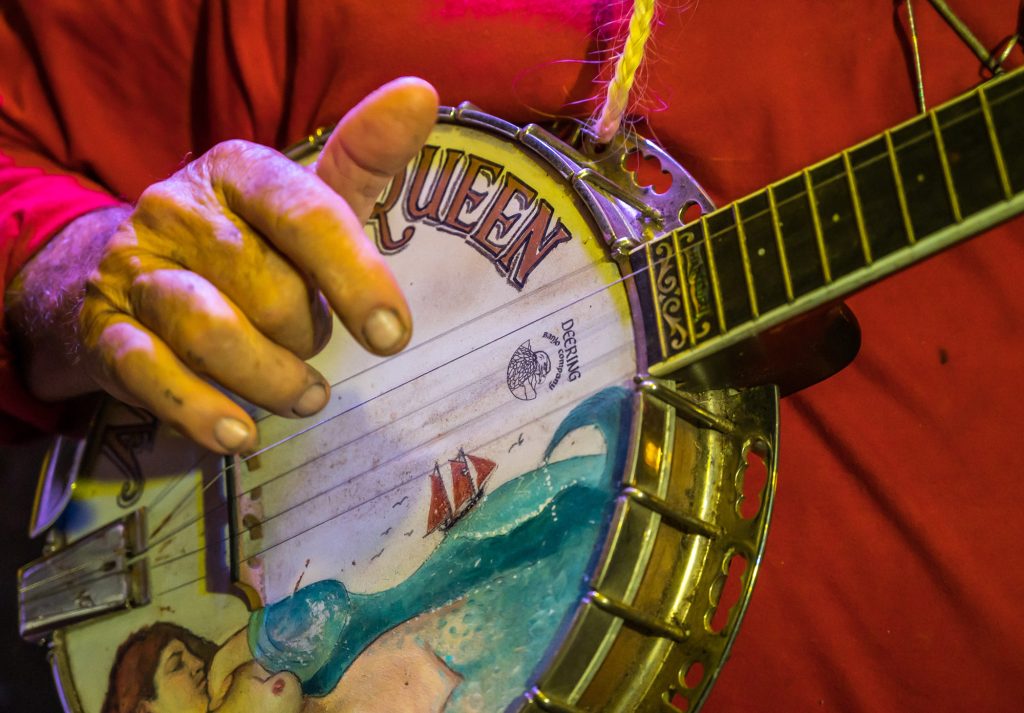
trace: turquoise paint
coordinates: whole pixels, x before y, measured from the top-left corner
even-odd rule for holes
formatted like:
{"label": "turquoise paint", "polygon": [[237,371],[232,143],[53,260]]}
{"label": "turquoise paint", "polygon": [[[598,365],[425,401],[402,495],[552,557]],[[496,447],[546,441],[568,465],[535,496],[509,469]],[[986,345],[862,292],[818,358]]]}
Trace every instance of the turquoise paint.
{"label": "turquoise paint", "polygon": [[422,638],[463,680],[453,695],[451,708],[500,710],[526,688],[539,659],[550,649],[582,593],[587,569],[607,519],[626,452],[632,393],[614,386],[580,403],[559,425],[545,453],[545,459],[572,430],[593,425],[600,429],[607,447],[606,455],[576,457],[543,466],[510,481],[489,494],[447,534],[424,564],[403,582],[387,590],[369,594],[350,593],[339,581],[327,580],[306,586],[290,597],[252,615],[249,628],[249,643],[257,659],[271,671],[289,670],[299,677],[307,694],[322,695],[331,691],[357,656],[381,634],[418,615],[455,602],[455,608]]}

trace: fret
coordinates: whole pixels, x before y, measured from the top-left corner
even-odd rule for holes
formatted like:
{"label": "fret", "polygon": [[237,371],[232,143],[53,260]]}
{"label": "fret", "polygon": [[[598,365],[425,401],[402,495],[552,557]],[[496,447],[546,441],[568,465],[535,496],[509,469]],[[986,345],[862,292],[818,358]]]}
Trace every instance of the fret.
{"label": "fret", "polygon": [[747,247],[747,241],[738,203],[734,203],[732,207],[733,215],[733,219],[736,229],[745,279],[752,316],[757,317],[760,313],[758,306],[756,293],[749,255]]}
{"label": "fret", "polygon": [[818,246],[813,229],[813,220],[810,206],[807,200],[802,175],[796,175],[773,185],[772,190],[775,199],[777,216],[776,223],[784,244],[784,250],[789,268],[794,299],[825,284],[825,277]]}
{"label": "fret", "polygon": [[849,162],[856,186],[864,227],[870,247],[872,260],[877,260],[911,244],[909,217],[900,199],[901,194],[897,185],[886,138],[879,137],[847,151]]}
{"label": "fret", "polygon": [[937,112],[933,110],[929,112],[934,139],[952,212],[955,222],[962,222],[963,218],[960,207],[958,195],[955,188],[950,168],[948,155],[945,149],[942,133],[938,118]]}
{"label": "fret", "polygon": [[950,203],[949,191],[946,184],[930,116],[923,116],[905,124],[892,132],[898,171],[901,175],[908,209],[915,236],[925,236],[956,222]]}
{"label": "fret", "polygon": [[717,268],[712,246],[712,241],[707,237],[711,235],[707,224],[707,214],[702,214],[700,224],[701,229],[704,237],[703,244],[705,245],[707,261],[713,290],[716,312],[721,333],[725,333],[727,329],[724,311],[720,276]]}
{"label": "fret", "polygon": [[863,243],[858,227],[844,161],[840,154],[807,170],[814,195],[825,254],[829,268],[831,282],[866,265]]}
{"label": "fret", "polygon": [[842,154],[844,169],[846,175],[852,204],[865,262],[865,264],[869,264],[873,261],[871,248],[865,224],[862,206],[850,159],[849,151],[844,151]]}
{"label": "fret", "polygon": [[743,230],[743,237],[753,277],[752,287],[755,293],[758,313],[765,313],[789,301],[786,289],[786,277],[783,270],[776,229],[768,198],[767,191],[762,191],[737,202],[737,215],[741,216],[739,223]]}
{"label": "fret", "polygon": [[773,233],[776,241],[780,266],[783,279],[786,301],[791,302],[794,298],[793,284],[781,229],[778,207],[773,186],[769,186],[765,192],[768,198],[770,215]]}
{"label": "fret", "polygon": [[825,246],[820,217],[814,194],[810,173],[807,169],[802,172],[804,183],[807,202],[810,209],[815,238],[819,253],[820,260],[824,277],[826,284],[832,281],[831,271]]}
{"label": "fret", "polygon": [[986,87],[987,97],[1005,163],[1008,179],[1014,193],[1024,191],[1024,113],[1024,73],[1019,71],[1015,74],[995,81]]}
{"label": "fret", "polygon": [[722,306],[727,325],[735,325],[750,320],[755,316],[751,308],[744,265],[738,238],[738,233],[731,210],[719,210],[708,215],[706,222],[708,243],[713,249],[715,265],[722,283]]}
{"label": "fret", "polygon": [[887,130],[884,134],[884,138],[893,178],[897,191],[898,201],[900,205],[900,213],[904,220],[906,233],[909,242],[912,244],[917,241],[910,215],[906,194],[898,164],[891,132]]}
{"label": "fret", "polygon": [[679,276],[680,276],[680,288],[679,290],[686,322],[688,340],[691,346],[695,346],[696,342],[693,316],[687,289],[686,272],[683,266],[683,262],[682,247],[680,243],[679,233],[677,231],[672,233],[672,240],[675,253],[675,258]]}
{"label": "fret", "polygon": [[997,136],[994,120],[984,86],[977,90],[978,96],[989,138],[989,142],[993,153],[1004,197],[1008,199],[1012,197],[1013,193],[999,140]]}
{"label": "fret", "polygon": [[950,170],[958,197],[961,214],[966,218],[1004,200],[1006,195],[1000,178],[998,164],[986,123],[979,95],[974,93],[935,112],[942,133]]}
{"label": "fret", "polygon": [[685,295],[685,304],[690,320],[692,341],[694,345],[721,334],[719,309],[720,301],[717,297],[717,278],[708,255],[708,248],[702,222],[676,231],[675,235]]}

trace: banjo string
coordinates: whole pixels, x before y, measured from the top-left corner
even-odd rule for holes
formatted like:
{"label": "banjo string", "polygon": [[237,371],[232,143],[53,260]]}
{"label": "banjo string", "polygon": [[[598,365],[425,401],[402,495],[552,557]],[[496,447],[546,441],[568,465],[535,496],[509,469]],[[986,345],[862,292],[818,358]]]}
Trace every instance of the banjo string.
{"label": "banjo string", "polygon": [[[345,515],[362,506],[364,502],[352,505],[332,514],[322,522],[290,535],[256,552],[239,559],[236,565],[261,556],[273,549],[282,546],[313,529]],[[518,425],[493,439],[469,447],[472,449],[480,449],[507,438],[525,426],[554,414],[564,407],[558,407],[536,418]],[[434,470],[432,468],[425,472],[417,473],[367,501],[388,495],[399,489],[426,477]],[[157,596],[163,595],[175,590],[203,580],[206,577],[196,577],[183,582],[175,583],[170,587],[161,591]],[[584,397],[598,393],[602,388],[628,378],[629,374],[623,374],[620,379],[614,380],[584,396]]]}
{"label": "banjo string", "polygon": [[[239,538],[253,529],[328,495],[333,491],[350,484],[356,480],[373,474],[410,454],[448,437],[453,433],[471,426],[475,422],[491,417],[500,409],[500,405],[487,412],[481,413],[454,429],[440,434],[423,443],[417,444],[340,482],[334,484],[319,493],[293,504],[262,520],[259,524],[235,531],[234,536]],[[424,478],[434,471],[430,469],[423,471],[415,468],[410,476],[371,496],[346,503],[343,508],[312,524],[237,561],[231,560],[236,564],[264,554],[322,525]],[[466,450],[473,451],[488,447],[507,439],[532,424],[568,408],[571,404],[561,403],[550,410],[517,423],[492,439],[466,446]],[[216,539],[208,538],[200,546],[175,555],[164,560],[150,562],[150,569],[154,570],[229,542],[232,534]],[[20,591],[26,593],[61,579],[71,578],[105,560],[96,559],[23,587]],[[603,381],[599,386],[580,396],[581,400],[599,392],[608,386],[628,381],[632,374],[632,368]],[[596,365],[613,358],[634,347],[631,339],[620,343],[591,362]],[[75,578],[72,586],[79,588],[88,583],[106,578],[110,574],[102,569],[84,578]],[[36,595],[22,596],[21,601],[26,604],[58,594],[51,590]],[[158,596],[206,578],[200,577],[173,584],[160,592]],[[147,557],[157,545],[151,543],[147,549],[127,559],[127,565]],[[222,502],[206,512],[205,517],[225,508],[228,503]]]}
{"label": "banjo string", "polygon": [[[647,266],[613,280],[551,310],[435,367],[389,389],[287,436],[279,441],[241,459],[240,464],[313,430],[339,417],[403,387],[430,373],[497,342],[574,305],[598,295],[659,264],[672,258],[670,254]],[[206,516],[205,512],[194,516],[158,538],[152,538],[142,550],[132,557],[133,562],[146,557],[149,553]],[[194,485],[185,494],[168,515],[160,519],[162,523],[170,520],[181,507],[225,478],[229,469],[223,467],[208,482]],[[26,591],[44,586],[60,579],[71,578],[78,572],[103,563],[105,558],[97,558],[92,562],[85,562],[71,569],[52,575],[31,584],[20,591]],[[542,289],[561,285],[565,280],[584,272],[593,271],[594,264],[582,267],[546,285]],[[463,325],[468,325],[526,297],[521,295],[511,301],[470,319]],[[296,471],[327,454],[320,454],[284,473],[274,476],[274,480]],[[272,515],[238,533],[242,534],[272,519]],[[380,362],[363,371],[378,368],[401,355],[397,355]],[[222,501],[208,512],[213,513],[229,504]],[[252,489],[235,494],[235,498],[251,493]],[[457,326],[447,330],[446,334],[461,327]],[[82,582],[76,581],[74,586],[79,586]],[[535,297],[540,290],[530,294]],[[440,338],[445,335],[439,335],[432,339]],[[415,350],[411,348],[402,354]],[[339,384],[353,377],[341,380]],[[424,346],[426,341],[418,346]]]}
{"label": "banjo string", "polygon": [[[499,406],[484,413],[452,430],[447,431],[423,443],[416,444],[411,447],[375,464],[371,469],[356,473],[347,479],[336,483],[296,504],[290,506],[244,528],[237,531],[237,535],[245,534],[298,507],[327,494],[339,487],[346,485],[371,472],[377,470],[382,466],[399,460],[413,452],[454,433],[468,424],[494,414]],[[260,483],[258,487],[263,488],[305,468],[309,465],[347,448],[354,446],[361,441],[398,422],[392,421],[381,425],[374,429],[289,468]],[[404,415],[400,420],[413,417],[420,411],[427,409],[468,389],[485,383],[493,379],[493,375],[486,375],[470,383],[465,384],[414,411]],[[612,350],[598,356],[589,363],[598,365],[619,353],[627,346],[633,345],[631,341],[614,345]],[[199,521],[204,516],[195,517],[162,540],[165,541],[185,527]],[[225,507],[228,502],[222,502],[207,511],[213,513]],[[161,543],[155,542],[149,545],[150,550]],[[522,424],[528,425],[538,419],[533,419]],[[372,498],[358,504],[367,504]],[[321,523],[314,523],[314,527]]]}
{"label": "banjo string", "polygon": [[[526,323],[518,326],[493,339],[479,345],[405,381],[296,431],[275,442],[239,459],[239,466],[256,457],[323,426],[328,423],[412,383],[461,359],[490,346],[557,313],[598,295],[641,271],[637,271],[601,286]],[[527,295],[520,295],[513,300],[472,318],[401,353],[405,355],[467,327],[525,299]],[[199,492],[203,492],[226,476],[229,468],[222,468],[208,483],[195,486],[184,494],[168,516],[161,518],[161,522],[165,522],[192,499]],[[558,287],[567,279],[594,270],[594,265],[586,265],[528,295],[533,297],[549,287]],[[332,389],[374,369],[379,368],[401,357],[396,355],[369,367],[332,385]],[[157,546],[181,529],[197,522],[202,516],[197,516],[175,529],[150,542],[149,548]],[[302,467],[320,458],[323,454],[314,457],[296,467]],[[251,489],[236,493],[236,497],[252,493]],[[287,474],[286,472],[272,477],[273,481]]]}
{"label": "banjo string", "polygon": [[[401,479],[380,492],[365,498],[356,499],[343,505],[341,509],[332,512],[326,517],[233,562],[238,564],[264,554],[325,524],[375,501],[390,495],[402,488],[428,477],[434,471],[432,467],[425,470],[417,468],[408,477]],[[264,519],[261,525],[329,495],[332,491],[350,484],[355,480],[369,476],[412,453],[444,439],[482,419],[495,416],[498,407],[488,412],[480,414],[457,428],[439,435],[422,444],[418,444],[350,477],[329,487],[320,493],[287,507]],[[514,424],[495,437],[482,442],[469,444],[464,450],[473,451],[489,447],[506,440],[530,425],[549,417],[567,408],[568,404],[563,403],[539,415]],[[231,537],[224,537],[217,541],[211,541],[169,559],[151,563],[152,570],[178,560],[199,554],[214,546],[227,543]],[[584,399],[611,385],[625,383],[632,375],[632,369],[615,375],[580,397]],[[633,346],[632,342],[627,340],[599,357],[593,363],[612,358]],[[236,531],[235,536],[240,537],[249,532],[251,527]],[[176,589],[185,584],[174,584],[169,589]]]}
{"label": "banjo string", "polygon": [[[477,322],[487,319],[527,298],[535,298],[546,290],[563,287],[566,281],[593,270],[593,265],[585,265],[555,280],[528,294],[521,294],[510,301],[475,316],[421,342],[411,345],[400,353],[376,362],[330,385],[332,391],[344,384],[385,366],[394,360],[406,358],[423,348],[466,328]],[[346,411],[323,418],[317,422],[301,428],[266,446],[239,458],[239,465],[270,451],[275,448],[303,435],[339,416],[344,415]],[[169,514],[159,519],[161,523],[168,521],[197,494],[195,490],[188,490],[172,508]],[[172,481],[150,504],[151,510],[170,493],[178,483]],[[206,484],[198,486],[200,494],[217,482],[225,475],[226,467]],[[193,472],[206,458],[217,454],[205,453],[187,472]],[[271,413],[266,413],[254,420],[259,423],[275,415]],[[571,304],[557,308],[555,312],[572,305]],[[237,495],[249,494],[249,490]]]}

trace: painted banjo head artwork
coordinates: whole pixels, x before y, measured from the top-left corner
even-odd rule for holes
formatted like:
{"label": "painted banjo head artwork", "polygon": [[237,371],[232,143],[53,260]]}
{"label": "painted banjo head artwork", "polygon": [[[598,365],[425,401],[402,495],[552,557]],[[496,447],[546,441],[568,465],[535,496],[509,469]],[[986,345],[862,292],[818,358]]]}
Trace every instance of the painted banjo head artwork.
{"label": "painted banjo head artwork", "polygon": [[[409,348],[387,360],[364,353],[342,329],[313,363],[333,385],[325,411],[295,422],[253,409],[262,445],[258,453],[226,461],[203,452],[140,412],[111,403],[100,416],[59,523],[62,556],[33,563],[22,574],[23,631],[52,638],[55,671],[68,708],[93,713],[152,711],[563,711],[697,706],[706,693],[743,613],[763,542],[774,474],[775,392],[768,390],[679,394],[670,382],[648,379],[638,285],[681,278],[662,269],[641,281],[628,273],[627,248],[678,226],[685,205],[711,206],[685,173],[653,145],[634,137],[600,152],[575,149],[534,126],[521,129],[467,107],[447,109],[420,155],[382,194],[366,230],[392,268],[412,307],[415,331]],[[641,184],[628,168],[630,157],[657,161],[673,182],[667,195]],[[748,460],[766,459],[768,482],[750,513],[740,508]],[[292,152],[299,162],[314,161],[323,134]],[[739,603],[722,601],[732,576]]]}

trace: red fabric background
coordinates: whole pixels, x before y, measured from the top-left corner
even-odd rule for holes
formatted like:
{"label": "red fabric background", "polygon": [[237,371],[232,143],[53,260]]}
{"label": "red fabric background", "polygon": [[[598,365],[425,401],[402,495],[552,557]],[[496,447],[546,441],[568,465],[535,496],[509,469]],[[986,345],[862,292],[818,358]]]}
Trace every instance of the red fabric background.
{"label": "red fabric background", "polygon": [[[747,621],[707,708],[711,711],[1020,710],[1024,694],[1024,555],[1023,480],[1016,460],[1015,435],[1024,414],[1020,360],[1024,352],[1024,296],[1016,284],[1024,268],[1019,220],[852,299],[864,332],[863,353],[845,373],[783,403],[781,473],[773,530]],[[129,198],[217,140],[238,136],[280,146],[335,118],[367,90],[401,73],[416,73],[436,83],[446,104],[470,99],[488,111],[516,120],[548,113],[595,93],[589,67],[577,63],[598,41],[591,29],[604,18],[585,2],[505,2],[444,2],[80,3],[69,1],[9,5],[0,24],[0,149],[24,166],[66,167],[92,186]],[[915,110],[905,41],[893,0],[845,2],[712,0],[685,7],[664,8],[644,78],[641,104],[655,133],[719,200],[734,198],[911,116]],[[916,2],[928,99],[932,104],[970,87],[979,77],[977,61],[925,3]],[[951,1],[987,46],[993,46],[1017,25],[1018,0]],[[5,233],[4,244],[36,240],[43,224],[36,217]],[[58,186],[46,189],[84,209],[81,197]],[[0,212],[0,226],[11,225],[11,210]],[[0,186],[13,171],[0,163]]]}

